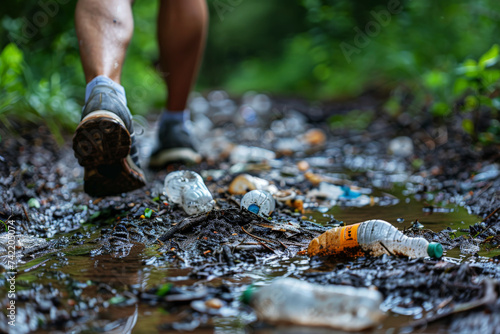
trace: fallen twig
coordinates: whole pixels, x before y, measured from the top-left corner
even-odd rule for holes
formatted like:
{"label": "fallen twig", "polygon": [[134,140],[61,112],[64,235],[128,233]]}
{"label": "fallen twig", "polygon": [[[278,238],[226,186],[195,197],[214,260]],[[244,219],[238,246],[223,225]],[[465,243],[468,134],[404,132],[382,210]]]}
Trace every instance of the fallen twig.
{"label": "fallen twig", "polygon": [[24,205],[21,205],[21,206],[28,221],[29,222],[31,222],[30,218],[26,209]]}
{"label": "fallen twig", "polygon": [[246,231],[243,227],[244,226],[240,226],[243,231],[244,232],[253,238],[257,240],[265,241],[270,243],[277,242],[269,239],[262,238],[254,235]]}
{"label": "fallen twig", "polygon": [[263,243],[264,242],[258,241],[258,243],[269,250],[273,253],[275,253],[275,250]]}
{"label": "fallen twig", "polygon": [[500,210],[500,207],[497,208],[493,211],[484,219],[483,220],[484,223],[486,221],[491,217],[499,210]]}

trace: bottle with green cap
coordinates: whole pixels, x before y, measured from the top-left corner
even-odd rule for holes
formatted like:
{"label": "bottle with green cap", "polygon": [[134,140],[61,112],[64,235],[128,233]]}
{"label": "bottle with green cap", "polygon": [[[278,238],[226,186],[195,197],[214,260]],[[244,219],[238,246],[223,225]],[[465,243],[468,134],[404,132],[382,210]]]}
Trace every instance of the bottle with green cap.
{"label": "bottle with green cap", "polygon": [[269,285],[257,288],[252,286],[243,293],[241,300],[253,308],[259,320],[271,323],[280,323],[304,326],[317,326],[352,331],[359,331],[375,327],[381,323],[385,316],[380,308],[383,298],[379,291],[372,289],[347,286],[325,285],[314,284],[291,278],[279,278],[272,281]]}
{"label": "bottle with green cap", "polygon": [[386,221],[375,219],[356,224],[334,228],[325,232],[311,241],[306,252],[310,256],[319,256],[354,257],[366,255],[373,256],[379,256],[383,254],[397,255],[407,256],[411,258],[420,258],[425,257],[440,258],[443,254],[443,249],[440,243],[433,242],[429,243],[426,239],[419,237],[414,238],[406,236],[395,227]]}

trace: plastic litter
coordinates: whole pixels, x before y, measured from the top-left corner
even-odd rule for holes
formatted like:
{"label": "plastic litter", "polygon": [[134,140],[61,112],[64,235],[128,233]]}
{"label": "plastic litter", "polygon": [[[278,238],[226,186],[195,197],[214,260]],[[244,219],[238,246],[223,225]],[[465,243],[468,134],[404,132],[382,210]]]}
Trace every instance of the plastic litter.
{"label": "plastic litter", "polygon": [[349,286],[323,285],[314,284],[290,278],[280,278],[275,280],[270,284],[261,288],[249,287],[242,295],[242,301],[252,307],[260,320],[272,323],[280,323],[309,326],[327,327],[349,331],[358,331],[375,327],[385,318],[385,314],[379,309],[383,298],[379,291],[366,288],[357,288]]}
{"label": "plastic litter", "polygon": [[202,177],[197,173],[190,171],[177,171],[168,174],[165,179],[164,187],[165,193],[171,201],[182,206],[185,212],[190,215],[194,215],[212,210],[215,204],[213,197],[204,183]]}
{"label": "plastic litter", "polygon": [[239,195],[245,194],[249,191],[254,190],[263,190],[267,191],[272,194],[276,193],[279,189],[274,185],[270,184],[267,180],[249,175],[250,174],[241,174],[234,178],[234,179],[229,186],[229,193]]}
{"label": "plastic litter", "polygon": [[497,178],[500,174],[500,170],[499,165],[495,164],[491,165],[489,165],[481,169],[479,173],[474,176],[473,179],[476,182],[482,181],[486,181]]}
{"label": "plastic litter", "polygon": [[349,206],[358,206],[358,207],[371,204],[373,198],[361,193],[370,193],[370,189],[357,188],[346,185],[336,185],[325,182],[321,182],[318,189],[314,189],[308,192],[307,197],[325,198],[334,201],[331,205],[335,205],[337,201],[349,202]]}
{"label": "plastic litter", "polygon": [[326,135],[323,131],[323,130],[316,128],[306,131],[301,137],[300,135],[300,139],[302,142],[311,146],[315,146],[322,145],[326,142]]}
{"label": "plastic litter", "polygon": [[413,142],[411,138],[404,136],[400,136],[402,137],[397,137],[391,140],[389,143],[388,149],[389,153],[400,157],[407,157],[413,154],[414,148]]}
{"label": "plastic litter", "polygon": [[275,200],[269,192],[261,190],[252,190],[243,196],[241,203],[241,207],[245,208],[249,211],[262,217],[266,218],[271,215],[275,208]]}
{"label": "plastic litter", "polygon": [[441,244],[433,242],[430,243],[423,238],[413,238],[405,236],[395,227],[386,221],[375,219],[352,225],[330,229],[310,242],[306,253],[310,256],[327,256],[352,257],[362,256],[367,254],[373,256],[378,256],[385,254],[403,255],[412,258],[420,258],[429,256],[435,258],[440,258],[443,254],[443,250]]}
{"label": "plastic litter", "polygon": [[235,163],[242,162],[240,163],[253,162],[260,162],[272,160],[276,157],[275,153],[269,150],[257,147],[252,147],[241,145],[237,145],[232,151],[230,155],[230,162]]}

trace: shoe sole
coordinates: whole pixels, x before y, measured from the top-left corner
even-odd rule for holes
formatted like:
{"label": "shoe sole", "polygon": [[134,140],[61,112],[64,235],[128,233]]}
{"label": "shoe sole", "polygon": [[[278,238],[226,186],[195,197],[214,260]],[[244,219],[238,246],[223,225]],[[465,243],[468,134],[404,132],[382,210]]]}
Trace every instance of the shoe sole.
{"label": "shoe sole", "polygon": [[143,172],[134,163],[130,157],[131,136],[122,120],[114,113],[102,110],[89,113],[80,123],[75,132],[73,139],[73,148],[79,164],[85,168],[84,181],[84,191],[90,195],[99,197],[119,194],[140,188],[145,185],[145,178]]}
{"label": "shoe sole", "polygon": [[193,150],[189,148],[174,148],[172,149],[164,150],[154,156],[151,156],[149,162],[149,167],[154,168],[161,168],[169,163],[180,162],[187,163],[196,164],[201,162],[201,155],[197,153]]}

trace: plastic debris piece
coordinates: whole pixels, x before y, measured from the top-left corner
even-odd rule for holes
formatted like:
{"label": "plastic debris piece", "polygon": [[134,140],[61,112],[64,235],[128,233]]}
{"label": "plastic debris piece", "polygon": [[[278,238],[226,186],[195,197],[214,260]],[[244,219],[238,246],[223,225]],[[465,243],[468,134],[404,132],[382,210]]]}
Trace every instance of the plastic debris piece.
{"label": "plastic debris piece", "polygon": [[389,142],[388,149],[389,153],[400,157],[407,157],[413,154],[414,148],[412,139],[408,137],[404,136],[400,136],[393,139]]}
{"label": "plastic debris piece", "polygon": [[322,145],[326,142],[326,135],[323,131],[323,130],[316,128],[309,130],[303,134],[300,138],[302,142],[311,146],[315,146]]}
{"label": "plastic debris piece", "polygon": [[296,195],[296,192],[292,190],[280,190],[274,193],[273,192],[273,196],[277,201],[281,202],[285,202],[294,199]]}
{"label": "plastic debris piece", "polygon": [[424,227],[424,225],[422,224],[417,220],[413,222],[411,226],[411,228],[416,229],[423,229]]}
{"label": "plastic debris piece", "polygon": [[269,192],[261,190],[252,190],[243,196],[241,203],[241,207],[246,209],[251,212],[260,216],[266,218],[271,215],[275,208],[275,200]]}
{"label": "plastic debris piece", "polygon": [[270,184],[270,182],[264,179],[252,176],[248,174],[240,174],[233,180],[229,186],[229,191],[231,194],[240,195],[245,194],[249,191],[254,190],[265,190],[272,194],[276,193],[278,190],[275,185]]}
{"label": "plastic debris piece", "polygon": [[497,178],[500,174],[500,170],[498,165],[497,164],[493,164],[485,167],[481,169],[480,173],[476,174],[473,178],[474,181],[477,182],[481,181],[485,181]]}
{"label": "plastic debris piece", "polygon": [[253,162],[260,162],[272,160],[276,157],[275,153],[269,150],[257,147],[253,147],[238,145],[232,151],[230,155],[230,162],[235,163],[242,162],[240,163]]}
{"label": "plastic debris piece", "polygon": [[280,138],[275,142],[274,146],[275,150],[281,154],[286,156],[290,156],[294,154],[294,152],[305,150],[301,142],[295,138]]}
{"label": "plastic debris piece", "polygon": [[192,215],[207,212],[213,209],[215,202],[211,194],[199,174],[191,171],[177,171],[168,174],[165,179],[164,187],[165,189],[165,193],[173,203],[180,204],[188,215]]}
{"label": "plastic debris piece", "polygon": [[299,171],[304,172],[306,172],[309,168],[310,167],[308,162],[304,160],[302,160],[297,163],[297,168],[298,166]]}

